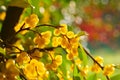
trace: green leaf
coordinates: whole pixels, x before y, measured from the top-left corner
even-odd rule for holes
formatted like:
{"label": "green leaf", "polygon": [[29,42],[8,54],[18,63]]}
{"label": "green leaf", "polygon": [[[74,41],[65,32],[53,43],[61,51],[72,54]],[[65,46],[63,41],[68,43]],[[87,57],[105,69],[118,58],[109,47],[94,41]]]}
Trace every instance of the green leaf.
{"label": "green leaf", "polygon": [[97,74],[93,73],[95,74],[91,74],[88,78],[87,80],[97,80]]}
{"label": "green leaf", "polygon": [[116,65],[115,66],[116,69],[120,69],[120,64],[118,64]]}
{"label": "green leaf", "polygon": [[5,54],[5,49],[4,49],[0,47],[0,54],[1,52],[4,56]]}
{"label": "green leaf", "polygon": [[28,0],[29,4],[35,7],[39,5],[40,1],[41,0]]}
{"label": "green leaf", "polygon": [[73,76],[74,80],[80,80],[80,76],[77,66],[75,64],[73,72]]}
{"label": "green leaf", "polygon": [[49,80],[59,80],[59,79],[54,71],[49,71],[50,77],[49,75]]}
{"label": "green leaf", "polygon": [[116,75],[111,77],[111,80],[120,80],[120,74],[118,74]]}
{"label": "green leaf", "polygon": [[56,54],[61,54],[62,56],[62,63],[59,68],[62,72],[63,73],[62,77],[63,75],[64,80],[67,80],[67,76],[65,75],[67,75],[67,71],[71,69],[70,68],[71,61],[68,61],[66,58],[66,54],[65,50],[60,47],[59,47],[55,49]]}
{"label": "green leaf", "polygon": [[48,30],[53,32],[54,28],[53,27],[45,26],[39,26],[41,27],[37,28],[37,31],[42,32],[48,31]]}
{"label": "green leaf", "polygon": [[16,76],[16,79],[19,80],[24,80],[24,78],[20,79],[22,78],[20,76]]}
{"label": "green leaf", "polygon": [[78,72],[77,66],[75,65],[74,67],[73,76],[77,76]]}
{"label": "green leaf", "polygon": [[31,6],[33,13],[38,14],[36,15],[40,15],[39,9],[40,5],[39,7],[40,0],[28,0],[28,2]]}
{"label": "green leaf", "polygon": [[87,64],[88,61],[87,56],[81,44],[80,43],[80,48],[78,48],[79,56],[82,60],[84,65],[88,65]]}
{"label": "green leaf", "polygon": [[89,35],[84,31],[80,31],[77,35],[78,37],[86,35]]}

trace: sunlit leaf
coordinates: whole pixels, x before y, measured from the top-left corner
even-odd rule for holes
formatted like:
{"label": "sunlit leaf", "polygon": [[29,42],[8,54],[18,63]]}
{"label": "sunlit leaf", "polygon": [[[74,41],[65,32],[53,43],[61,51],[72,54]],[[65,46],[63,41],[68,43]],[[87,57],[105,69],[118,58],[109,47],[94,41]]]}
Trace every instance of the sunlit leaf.
{"label": "sunlit leaf", "polygon": [[91,74],[88,78],[87,80],[97,80],[97,74],[93,73],[95,74]]}
{"label": "sunlit leaf", "polygon": [[120,74],[118,74],[116,75],[111,77],[111,80],[120,80]]}
{"label": "sunlit leaf", "polygon": [[80,75],[79,77],[80,74],[78,70],[77,66],[74,66],[73,75],[74,80],[80,80]]}
{"label": "sunlit leaf", "polygon": [[5,54],[5,49],[4,49],[0,47],[0,54],[1,52],[4,56]]}
{"label": "sunlit leaf", "polygon": [[88,35],[85,31],[81,31],[76,35],[80,37],[81,36]]}
{"label": "sunlit leaf", "polygon": [[88,61],[87,56],[81,44],[80,43],[80,48],[78,48],[80,58],[83,60],[84,65],[86,65]]}
{"label": "sunlit leaf", "polygon": [[49,71],[51,76],[49,76],[49,80],[59,80],[59,79],[55,73],[56,72],[50,71]]}
{"label": "sunlit leaf", "polygon": [[116,65],[115,66],[116,69],[120,69],[120,64],[118,64]]}
{"label": "sunlit leaf", "polygon": [[28,0],[29,4],[31,5],[32,11],[32,12],[38,14],[36,15],[40,15],[39,9],[40,5],[39,7],[40,0]]}

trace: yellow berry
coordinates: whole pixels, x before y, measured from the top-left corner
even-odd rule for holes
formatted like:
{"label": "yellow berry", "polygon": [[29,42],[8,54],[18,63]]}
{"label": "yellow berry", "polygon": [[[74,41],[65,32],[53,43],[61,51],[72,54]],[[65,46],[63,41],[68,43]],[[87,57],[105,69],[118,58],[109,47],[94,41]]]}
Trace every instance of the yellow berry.
{"label": "yellow berry", "polygon": [[0,15],[0,20],[4,20],[6,15],[6,12],[1,12]]}
{"label": "yellow berry", "polygon": [[101,69],[98,65],[99,64],[94,63],[92,67],[91,66],[91,71],[96,72],[94,73],[99,73]]}
{"label": "yellow berry", "polygon": [[58,38],[59,37],[53,37],[52,40],[52,45],[53,47],[57,47],[59,45]]}
{"label": "yellow berry", "polygon": [[6,63],[6,67],[7,69],[11,67],[11,65],[14,65],[15,63],[16,62],[12,59],[9,59]]}
{"label": "yellow berry", "polygon": [[38,50],[35,50],[34,53],[31,54],[31,57],[36,59],[40,59],[43,55],[43,53]]}
{"label": "yellow berry", "polygon": [[98,63],[102,65],[103,63],[103,58],[99,56],[95,57],[95,59]]}
{"label": "yellow berry", "polygon": [[72,31],[68,31],[66,35],[68,38],[73,38],[74,36],[74,32]]}
{"label": "yellow berry", "polygon": [[86,66],[82,68],[81,71],[81,75],[83,76],[87,76],[89,68],[87,67],[89,66]]}
{"label": "yellow berry", "polygon": [[113,64],[109,64],[111,65],[106,65],[103,70],[103,74],[105,75],[109,75],[108,76],[112,74],[113,73],[115,69]]}
{"label": "yellow berry", "polygon": [[36,64],[36,68],[37,72],[40,76],[43,76],[44,75],[46,70],[44,64],[42,62],[38,62],[37,60]]}
{"label": "yellow berry", "polygon": [[53,33],[55,36],[59,36],[60,34],[60,30],[59,29],[55,29]]}
{"label": "yellow berry", "polygon": [[35,65],[27,64],[24,69],[23,71],[27,78],[27,79],[31,80],[29,79],[37,79],[37,75],[36,68],[33,66]]}
{"label": "yellow berry", "polygon": [[68,60],[73,60],[74,56],[73,54],[69,53],[68,53],[66,57],[67,57]]}
{"label": "yellow berry", "polygon": [[68,31],[67,26],[66,24],[60,24],[61,27],[59,28],[61,33],[61,34],[65,35],[67,32]]}
{"label": "yellow berry", "polygon": [[53,37],[52,40],[52,46],[55,47],[59,46],[61,44],[62,38],[60,37]]}
{"label": "yellow berry", "polygon": [[71,38],[70,40],[70,44],[75,47],[77,48],[79,44],[79,39],[81,38],[78,37],[74,37],[76,38]]}
{"label": "yellow berry", "polygon": [[71,47],[71,52],[74,56],[78,56],[78,48],[73,47],[72,49]]}
{"label": "yellow berry", "polygon": [[41,35],[37,35],[34,39],[35,44],[37,44],[39,48],[43,48],[50,43],[50,39],[52,35],[51,31],[44,31],[46,32],[42,32]]}
{"label": "yellow berry", "polygon": [[26,65],[23,71],[27,78],[30,79],[38,79],[38,77],[41,78],[39,77],[43,77],[46,71],[46,69],[43,63],[35,59],[32,59],[29,64]]}
{"label": "yellow berry", "polygon": [[56,70],[58,67],[57,62],[54,60],[53,60],[51,65],[51,69],[54,70]]}
{"label": "yellow berry", "polygon": [[58,72],[57,75],[59,79],[60,80],[64,80],[63,75],[63,73],[62,72]]}
{"label": "yellow berry", "polygon": [[11,59],[10,59],[6,61],[6,71],[9,73],[11,73],[15,75],[19,75],[19,71],[17,67],[16,68],[15,60]]}
{"label": "yellow berry", "polygon": [[69,41],[64,35],[61,40],[61,47],[63,48],[67,48],[69,45]]}
{"label": "yellow berry", "polygon": [[[51,40],[50,39],[52,35],[51,31],[46,31],[41,33],[42,37],[43,38],[47,40]],[[47,44],[48,44],[48,43],[47,42]]]}
{"label": "yellow berry", "polygon": [[19,53],[21,54],[17,57],[16,62],[17,62],[21,65],[22,64],[28,63],[30,61],[30,57],[29,56],[26,52],[21,52],[23,53]]}
{"label": "yellow berry", "polygon": [[[91,66],[91,71],[96,72],[94,73],[99,73],[101,69],[99,65],[95,63],[94,63],[92,67]],[[95,60],[102,66],[103,64],[103,58],[99,56],[98,56],[94,58],[96,59]]]}
{"label": "yellow berry", "polygon": [[57,64],[57,65],[61,65],[62,63],[62,56],[61,55],[57,55],[55,56],[55,60]]}
{"label": "yellow berry", "polygon": [[45,45],[48,45],[50,43],[50,39],[52,35],[51,31],[46,31],[41,33],[42,37],[45,41]]}
{"label": "yellow berry", "polygon": [[54,59],[54,56],[55,52],[54,51],[50,51],[48,52],[50,60]]}
{"label": "yellow berry", "polygon": [[75,63],[76,65],[80,65],[82,62],[78,57],[76,60],[75,58]]}
{"label": "yellow berry", "polygon": [[33,28],[36,26],[39,21],[38,16],[35,14],[31,14],[30,16],[25,19],[25,22],[28,27]]}
{"label": "yellow berry", "polygon": [[45,46],[45,39],[43,38],[39,35],[37,35],[34,39],[35,44],[37,44],[39,48],[44,48]]}
{"label": "yellow berry", "polygon": [[[16,32],[20,30],[20,29],[24,23],[24,21],[22,21],[22,22],[17,24],[14,28],[14,29]],[[25,32],[26,32],[26,31],[25,30]],[[23,32],[22,31],[22,33],[23,33]]]}

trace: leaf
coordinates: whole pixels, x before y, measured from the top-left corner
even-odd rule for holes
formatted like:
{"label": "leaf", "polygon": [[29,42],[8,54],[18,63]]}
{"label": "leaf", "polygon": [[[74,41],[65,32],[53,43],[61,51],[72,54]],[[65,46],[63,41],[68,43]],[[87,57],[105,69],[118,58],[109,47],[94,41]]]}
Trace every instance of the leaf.
{"label": "leaf", "polygon": [[75,77],[74,75],[73,80],[81,80],[80,77],[76,76]]}
{"label": "leaf", "polygon": [[53,71],[49,71],[50,77],[49,75],[49,80],[59,80],[55,72]]}
{"label": "leaf", "polygon": [[120,69],[120,64],[118,64],[116,65],[115,66],[116,69]]}
{"label": "leaf", "polygon": [[34,13],[38,15],[40,15],[39,9],[40,5],[39,7],[40,0],[28,0],[28,2],[31,6],[33,10],[33,14]]}
{"label": "leaf", "polygon": [[97,74],[93,73],[95,74],[91,74],[88,78],[87,80],[97,80]]}
{"label": "leaf", "polygon": [[120,80],[120,74],[118,74],[116,75],[111,77],[111,80]]}
{"label": "leaf", "polygon": [[78,70],[76,66],[75,64],[73,72],[73,76],[77,76],[78,72]]}
{"label": "leaf", "polygon": [[78,37],[86,35],[89,35],[84,31],[80,31],[77,35]]}
{"label": "leaf", "polygon": [[87,65],[88,60],[87,57],[87,56],[81,44],[80,43],[80,48],[78,48],[79,56],[83,61],[83,64],[86,65]]}
{"label": "leaf", "polygon": [[65,50],[60,47],[59,47],[55,49],[56,54],[61,54],[62,56],[62,63],[60,67],[58,68],[62,71],[63,75],[62,75],[64,79],[65,80],[67,80],[67,75],[66,77],[67,73],[67,70],[71,69],[70,68],[70,60],[69,62],[66,58],[66,52],[64,51]]}
{"label": "leaf", "polygon": [[80,80],[80,77],[78,69],[76,65],[75,64],[73,72],[73,76],[74,80]]}
{"label": "leaf", "polygon": [[1,52],[4,56],[5,54],[5,49],[4,49],[0,47],[0,54]]}

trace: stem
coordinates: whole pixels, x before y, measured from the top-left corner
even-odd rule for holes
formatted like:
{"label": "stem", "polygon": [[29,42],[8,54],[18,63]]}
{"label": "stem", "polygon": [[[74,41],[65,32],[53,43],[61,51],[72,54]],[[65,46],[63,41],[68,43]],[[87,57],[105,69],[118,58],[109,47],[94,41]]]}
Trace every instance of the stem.
{"label": "stem", "polygon": [[35,27],[44,26],[48,26],[56,28],[57,28],[61,26],[56,26],[48,24],[41,24]]}
{"label": "stem", "polygon": [[86,52],[88,51],[84,48],[83,48],[86,53],[97,65],[103,70],[104,67],[99,64],[93,57],[89,52]]}
{"label": "stem", "polygon": [[17,31],[15,35],[16,35],[20,32],[27,30],[30,30],[30,28],[26,28],[22,29],[19,29],[21,30]]}
{"label": "stem", "polygon": [[49,47],[51,48],[46,48],[42,49],[38,48],[33,48],[32,50],[28,50],[27,53],[31,53],[30,54],[34,52],[36,50],[38,50],[42,52],[49,51],[51,51],[55,48],[53,47]]}
{"label": "stem", "polygon": [[38,32],[33,30],[29,30],[31,31],[35,33],[37,33],[41,38],[41,34]]}
{"label": "stem", "polygon": [[24,51],[19,48],[15,46],[10,46],[15,48],[17,49],[21,52]]}
{"label": "stem", "polygon": [[106,75],[107,80],[109,80],[111,79],[107,76]]}
{"label": "stem", "polygon": [[[99,64],[88,51],[84,48],[83,48],[86,53],[97,65],[103,70],[105,68]],[[106,79],[109,80],[111,79],[106,75]]]}
{"label": "stem", "polygon": [[15,35],[18,34],[18,33],[26,30],[31,31],[38,34],[40,36],[42,35],[38,32],[30,29],[30,27],[26,28],[23,28],[25,24],[25,22],[20,29],[21,30],[17,31]]}

